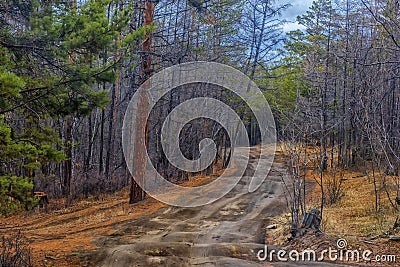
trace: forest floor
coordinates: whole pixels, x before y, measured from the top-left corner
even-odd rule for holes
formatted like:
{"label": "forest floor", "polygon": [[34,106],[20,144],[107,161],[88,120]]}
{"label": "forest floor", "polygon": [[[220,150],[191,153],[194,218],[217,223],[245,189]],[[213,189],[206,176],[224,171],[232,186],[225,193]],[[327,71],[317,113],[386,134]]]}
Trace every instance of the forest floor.
{"label": "forest floor", "polygon": [[[248,194],[248,181],[247,177],[251,177],[252,165],[250,163],[245,176],[235,188],[223,198],[207,206],[196,208],[183,208],[171,207],[148,197],[145,201],[132,205],[127,204],[128,194],[127,188],[113,195],[109,195],[77,201],[70,208],[62,208],[63,200],[51,200],[50,212],[32,212],[0,219],[0,235],[20,231],[30,242],[34,266],[219,266],[364,266],[360,263],[297,263],[261,262],[257,260],[257,252],[267,244],[269,249],[277,248],[292,249],[321,249],[328,246],[335,248],[336,238],[346,238],[351,248],[370,249],[376,254],[400,256],[400,243],[388,241],[384,233],[394,221],[395,214],[382,218],[371,213],[370,205],[373,200],[371,184],[366,182],[364,177],[350,173],[345,183],[345,194],[338,203],[324,209],[328,219],[323,221],[324,235],[318,236],[311,232],[303,238],[297,238],[289,242],[290,233],[284,187],[282,180],[287,176],[286,157],[282,151],[278,151],[269,176],[258,191]],[[308,178],[307,189],[311,196],[318,194],[318,187],[311,174]],[[214,177],[201,177],[185,184],[187,186],[196,186],[209,182]],[[251,161],[255,159],[260,147],[252,148]],[[379,263],[369,263],[365,266],[384,266]],[[396,263],[387,263],[386,266],[396,266]]]}
{"label": "forest floor", "polygon": [[92,242],[93,238],[106,235],[112,235],[115,227],[133,220],[136,218],[148,216],[165,205],[148,197],[144,202],[133,205],[129,205],[126,200],[130,198],[126,189],[114,195],[99,197],[76,201],[71,207],[65,208],[61,208],[66,200],[50,200],[51,208],[56,210],[46,212],[31,212],[6,218],[0,219],[0,235],[20,231],[29,240],[32,253],[32,261],[35,266],[83,266],[80,259],[82,252],[94,249],[97,245]]}

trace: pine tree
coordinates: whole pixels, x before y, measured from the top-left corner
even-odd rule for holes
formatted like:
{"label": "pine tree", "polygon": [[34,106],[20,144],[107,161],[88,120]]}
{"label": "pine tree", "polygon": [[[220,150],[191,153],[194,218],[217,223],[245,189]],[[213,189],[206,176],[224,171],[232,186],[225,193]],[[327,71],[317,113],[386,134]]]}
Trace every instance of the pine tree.
{"label": "pine tree", "polygon": [[[69,161],[72,154],[64,152],[75,146],[71,138],[63,140],[59,133],[61,129],[56,127],[55,119],[68,122],[68,118],[75,118],[88,115],[96,107],[104,107],[108,101],[107,90],[94,90],[95,85],[115,81],[115,69],[122,58],[101,59],[105,47],[111,52],[119,47],[129,48],[127,40],[118,38],[119,33],[126,27],[128,21],[130,6],[120,10],[114,10],[111,18],[106,12],[111,0],[89,1],[72,8],[68,2],[52,1],[43,1],[0,3],[0,63],[0,196],[0,211],[5,214],[20,208],[30,209],[35,202],[32,196],[35,180],[52,174],[41,171],[52,162]],[[139,32],[125,35],[128,41],[143,35]],[[70,180],[64,185],[69,186]]]}

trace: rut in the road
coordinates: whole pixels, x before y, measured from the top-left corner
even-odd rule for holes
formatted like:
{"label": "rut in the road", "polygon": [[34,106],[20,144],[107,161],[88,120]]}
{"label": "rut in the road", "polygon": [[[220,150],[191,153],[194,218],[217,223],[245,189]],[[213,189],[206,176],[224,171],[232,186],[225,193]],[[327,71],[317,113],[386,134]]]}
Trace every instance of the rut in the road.
{"label": "rut in the road", "polygon": [[127,224],[119,229],[113,236],[99,239],[97,244],[102,248],[91,257],[95,266],[217,266],[259,266],[256,256],[257,251],[263,248],[265,238],[264,229],[270,218],[284,212],[286,207],[282,179],[285,175],[286,169],[283,163],[274,162],[267,178],[258,190],[252,193],[248,193],[248,185],[251,177],[253,165],[257,162],[258,148],[252,148],[250,162],[244,176],[236,187],[224,197],[213,203],[203,207],[191,208],[168,207],[160,210],[150,217],[141,219]]}

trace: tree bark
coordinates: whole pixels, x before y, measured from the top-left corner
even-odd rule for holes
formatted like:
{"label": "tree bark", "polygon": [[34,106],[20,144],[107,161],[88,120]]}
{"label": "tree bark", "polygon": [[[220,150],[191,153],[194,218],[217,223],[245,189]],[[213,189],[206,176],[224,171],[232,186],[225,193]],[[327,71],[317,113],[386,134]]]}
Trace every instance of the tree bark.
{"label": "tree bark", "polygon": [[[134,176],[140,184],[144,185],[146,172],[146,164],[148,129],[147,115],[149,112],[149,99],[148,90],[150,86],[149,82],[145,81],[151,76],[151,58],[150,53],[152,49],[152,33],[148,31],[142,44],[142,69],[141,82],[142,84],[138,99],[138,110],[135,127],[136,127],[135,147],[133,163],[134,171]],[[142,188],[140,188],[134,179],[131,179],[130,204],[143,200],[145,197],[145,193]],[[152,1],[146,1],[145,6],[145,10],[144,27],[149,26],[153,23],[154,14],[156,3]]]}

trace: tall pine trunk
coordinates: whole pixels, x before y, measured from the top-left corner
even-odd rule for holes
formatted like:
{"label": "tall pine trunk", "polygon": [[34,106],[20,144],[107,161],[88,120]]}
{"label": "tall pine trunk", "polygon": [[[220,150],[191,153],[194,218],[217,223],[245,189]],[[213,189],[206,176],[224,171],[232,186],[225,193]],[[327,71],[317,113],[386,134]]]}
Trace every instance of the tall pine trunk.
{"label": "tall pine trunk", "polygon": [[[141,77],[142,89],[139,93],[138,104],[138,112],[135,126],[136,128],[135,147],[133,163],[134,171],[133,175],[142,185],[144,183],[146,172],[147,139],[148,135],[148,130],[147,115],[149,111],[149,98],[148,91],[150,84],[146,81],[151,75],[151,58],[150,53],[152,49],[152,33],[148,31],[142,44],[142,73]],[[132,177],[131,181],[130,198],[130,204],[143,200],[145,197],[145,192],[138,185]],[[153,23],[154,14],[156,3],[150,1],[146,1],[145,6],[145,10],[144,27],[149,26]]]}

